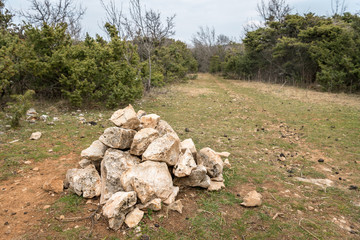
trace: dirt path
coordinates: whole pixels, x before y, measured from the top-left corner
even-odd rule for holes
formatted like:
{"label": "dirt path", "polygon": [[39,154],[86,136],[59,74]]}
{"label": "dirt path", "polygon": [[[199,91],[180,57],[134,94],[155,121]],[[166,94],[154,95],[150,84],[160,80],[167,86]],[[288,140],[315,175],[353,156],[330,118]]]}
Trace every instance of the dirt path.
{"label": "dirt path", "polygon": [[[75,164],[78,160],[78,154],[70,154],[57,160],[47,160],[37,163],[31,163],[31,169],[18,174],[19,176],[0,183],[1,188],[0,199],[0,207],[1,211],[0,216],[0,222],[1,226],[0,231],[0,236],[2,236],[6,239],[16,239],[28,233],[34,236],[37,234],[36,228],[46,216],[46,211],[44,211],[44,206],[53,204],[59,197],[59,194],[50,194],[42,189],[42,186],[46,180],[50,179],[55,176],[62,178],[65,178],[66,171],[69,165]],[[38,229],[38,231],[44,231],[44,229]]]}

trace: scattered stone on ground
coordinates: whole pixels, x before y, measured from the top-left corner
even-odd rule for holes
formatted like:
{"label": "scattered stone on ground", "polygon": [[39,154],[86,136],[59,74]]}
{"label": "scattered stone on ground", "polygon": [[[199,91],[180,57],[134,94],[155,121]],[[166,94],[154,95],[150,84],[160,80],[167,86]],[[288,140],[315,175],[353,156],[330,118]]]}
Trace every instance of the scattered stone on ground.
{"label": "scattered stone on ground", "polygon": [[[230,153],[224,152],[219,153],[209,148],[201,149],[199,155],[192,139],[181,140],[170,125],[155,114],[147,114],[141,110],[137,114],[131,105],[124,109],[117,110],[109,120],[116,126],[105,129],[104,133],[87,148],[81,152],[80,169],[68,169],[64,186],[79,195],[88,198],[100,197],[100,203],[102,207],[102,214],[108,221],[110,229],[119,230],[125,224],[131,228],[136,227],[143,217],[145,211],[160,211],[163,204],[167,205],[166,209],[182,212],[183,206],[180,200],[175,200],[180,190],[179,186],[196,187],[206,188],[210,191],[218,191],[225,187],[222,173],[224,165],[221,157],[229,157]],[[45,183],[43,187],[46,191],[61,192],[60,183],[54,178]],[[226,166],[231,165],[228,161]]]}
{"label": "scattered stone on ground", "polygon": [[332,180],[328,179],[308,179],[299,177],[295,177],[296,180],[299,181],[303,182],[310,183],[323,187],[329,187],[333,186],[334,182]]}
{"label": "scattered stone on ground", "polygon": [[262,195],[256,191],[254,190],[253,190],[246,195],[243,200],[243,203],[241,203],[242,206],[249,207],[256,207],[261,205],[262,203]]}
{"label": "scattered stone on ground", "polygon": [[29,139],[32,140],[37,140],[41,138],[42,134],[41,132],[36,132],[32,133]]}
{"label": "scattered stone on ground", "polygon": [[64,182],[63,180],[58,178],[59,177],[54,177],[46,181],[45,182],[43,185],[43,189],[46,191],[51,191],[57,193],[62,193],[63,191]]}

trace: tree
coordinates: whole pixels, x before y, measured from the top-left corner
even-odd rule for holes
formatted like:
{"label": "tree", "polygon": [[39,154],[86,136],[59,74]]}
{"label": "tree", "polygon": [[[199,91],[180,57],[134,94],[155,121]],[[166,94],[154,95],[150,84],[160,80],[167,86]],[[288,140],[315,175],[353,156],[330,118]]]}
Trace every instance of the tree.
{"label": "tree", "polygon": [[117,28],[119,34],[124,38],[138,45],[139,54],[142,60],[147,59],[148,63],[148,77],[146,83],[146,91],[149,91],[151,87],[152,71],[152,57],[154,49],[162,45],[164,41],[175,34],[174,28],[175,26],[174,22],[175,14],[163,20],[160,12],[155,11],[151,9],[147,10],[141,3],[140,0],[130,0],[129,12],[127,17],[121,10],[117,9],[114,1],[110,1],[110,5],[107,5],[102,2],[107,14],[107,20]]}
{"label": "tree", "polygon": [[24,17],[29,23],[36,26],[40,26],[45,23],[51,26],[54,26],[61,23],[66,23],[68,26],[68,33],[75,39],[79,39],[81,31],[81,24],[80,22],[86,11],[87,10],[80,5],[76,6],[74,0],[59,0],[55,3],[52,3],[51,0],[28,0],[31,5],[31,10],[27,11],[19,11],[20,15]]}
{"label": "tree", "polygon": [[290,14],[291,10],[292,10],[290,6],[286,3],[286,0],[269,0],[267,4],[262,0],[261,1],[261,3],[257,5],[257,10],[260,16],[263,18],[264,22],[273,21],[282,22],[285,18],[286,15]]}
{"label": "tree", "polygon": [[11,24],[12,19],[13,15],[14,14],[11,14],[9,10],[5,8],[5,5],[4,0],[0,0],[0,29],[5,30],[3,29],[8,29],[8,28]]}
{"label": "tree", "polygon": [[340,16],[343,15],[346,10],[346,5],[345,0],[331,0],[331,8],[333,16],[340,15]]}

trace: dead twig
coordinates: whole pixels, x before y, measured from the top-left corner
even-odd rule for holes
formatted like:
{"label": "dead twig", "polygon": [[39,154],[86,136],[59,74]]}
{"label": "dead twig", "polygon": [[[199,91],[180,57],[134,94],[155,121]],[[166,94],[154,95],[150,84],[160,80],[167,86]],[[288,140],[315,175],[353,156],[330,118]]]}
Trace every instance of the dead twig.
{"label": "dead twig", "polygon": [[85,220],[89,219],[93,219],[94,217],[98,212],[101,208],[101,205],[99,205],[97,209],[91,214],[90,215],[85,217],[81,217],[67,218],[61,219],[57,217],[55,219],[60,221],[67,222],[73,222]]}
{"label": "dead twig", "polygon": [[285,215],[282,213],[276,213],[272,219],[274,220],[279,216]]}
{"label": "dead twig", "polygon": [[276,202],[280,204],[280,202],[275,198],[271,192],[269,192],[269,193]]}
{"label": "dead twig", "polygon": [[[320,240],[316,235],[311,232],[301,225],[301,222],[305,219],[301,218],[299,222],[299,227],[305,231],[313,237],[318,240]],[[306,220],[310,222],[312,221]]]}

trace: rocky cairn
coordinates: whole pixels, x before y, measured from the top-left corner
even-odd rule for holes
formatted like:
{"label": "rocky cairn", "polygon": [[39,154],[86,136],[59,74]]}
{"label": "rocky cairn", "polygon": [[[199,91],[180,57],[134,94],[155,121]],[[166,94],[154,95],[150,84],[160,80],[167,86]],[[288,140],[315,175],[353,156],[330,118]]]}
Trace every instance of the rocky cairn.
{"label": "rocky cairn", "polygon": [[221,157],[229,157],[229,153],[218,153],[210,148],[204,148],[198,152],[192,139],[181,141],[176,133],[168,123],[155,114],[147,114],[141,110],[136,114],[131,105],[115,112],[109,120],[116,126],[105,129],[104,133],[87,148],[81,152],[80,169],[71,169],[66,172],[65,187],[71,191],[85,198],[91,198],[100,197],[100,203],[102,207],[102,215],[108,220],[110,229],[119,230],[125,224],[129,227],[135,227],[141,220],[146,210],[158,211],[165,206],[169,209],[182,212],[181,200],[176,200],[180,186],[198,187],[214,191],[224,188],[222,172],[224,167],[229,167],[229,162],[225,165]]}

